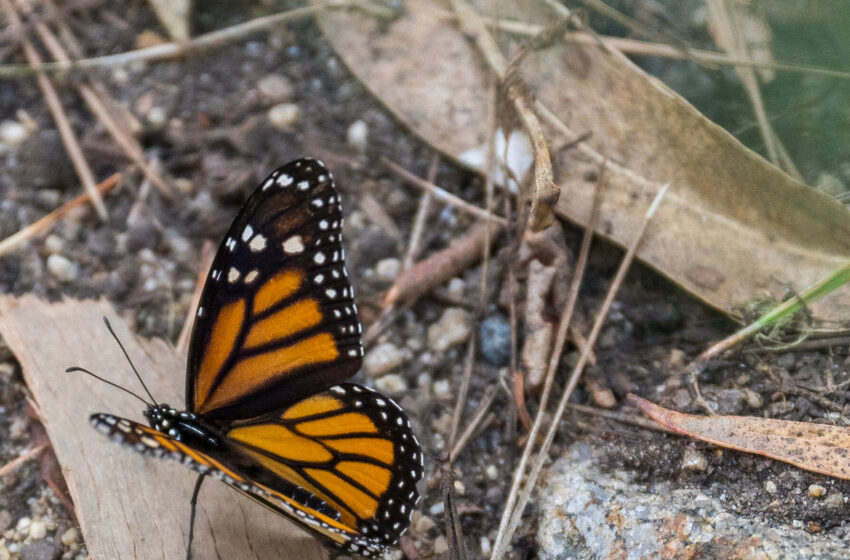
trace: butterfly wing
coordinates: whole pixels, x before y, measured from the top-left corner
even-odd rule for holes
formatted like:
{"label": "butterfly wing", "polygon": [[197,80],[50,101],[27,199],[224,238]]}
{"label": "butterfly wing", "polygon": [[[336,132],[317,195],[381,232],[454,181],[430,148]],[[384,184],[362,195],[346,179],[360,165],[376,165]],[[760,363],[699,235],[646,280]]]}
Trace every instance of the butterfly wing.
{"label": "butterfly wing", "polygon": [[262,467],[247,457],[223,449],[218,453],[219,457],[195,449],[161,432],[130,420],[107,414],[94,414],[90,419],[93,426],[112,440],[132,448],[141,454],[173,459],[200,473],[219,479],[274,511],[291,519],[312,532],[328,539],[336,545],[350,552],[366,556],[374,556],[384,551],[384,546],[375,539],[367,538],[340,522],[338,513],[331,509],[319,498],[302,489],[275,481],[275,488],[266,486],[251,476],[252,471],[262,471]]}
{"label": "butterfly wing", "polygon": [[335,385],[353,375],[359,369],[363,352],[360,336],[361,328],[346,271],[341,240],[342,219],[340,201],[331,174],[321,161],[302,158],[282,166],[265,179],[238,213],[215,257],[197,311],[189,351],[186,394],[187,409],[211,420],[252,418],[277,409]]}
{"label": "butterfly wing", "polygon": [[339,514],[339,521],[351,530],[385,546],[394,544],[410,523],[410,517],[418,499],[416,484],[423,475],[423,458],[419,444],[402,409],[390,399],[365,387],[346,383],[310,397],[261,420],[253,420],[231,428],[227,434],[228,439],[265,468],[265,473],[273,473],[278,480],[262,479],[271,488],[296,486],[313,494]]}

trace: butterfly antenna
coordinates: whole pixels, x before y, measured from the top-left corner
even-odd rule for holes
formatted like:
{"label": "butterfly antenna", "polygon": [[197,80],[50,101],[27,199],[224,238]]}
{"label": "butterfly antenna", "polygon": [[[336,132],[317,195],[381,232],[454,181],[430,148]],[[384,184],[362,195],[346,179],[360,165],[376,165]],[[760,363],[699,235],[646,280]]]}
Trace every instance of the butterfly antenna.
{"label": "butterfly antenna", "polygon": [[157,405],[157,401],[155,400],[129,356],[126,350],[114,331],[108,319],[104,315],[103,320],[107,328],[121,349],[140,383],[154,405]]}
{"label": "butterfly antenna", "polygon": [[83,372],[109,385],[119,389],[135,397],[141,401],[147,406],[151,405],[139,395],[124,387],[95,374],[92,372],[81,367],[70,367],[65,370],[66,373],[79,372]]}

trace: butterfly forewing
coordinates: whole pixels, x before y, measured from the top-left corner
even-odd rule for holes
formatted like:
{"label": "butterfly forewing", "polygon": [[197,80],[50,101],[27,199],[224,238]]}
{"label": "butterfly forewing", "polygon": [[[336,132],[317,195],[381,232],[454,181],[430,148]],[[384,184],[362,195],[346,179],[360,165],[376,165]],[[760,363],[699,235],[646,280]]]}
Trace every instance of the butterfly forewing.
{"label": "butterfly forewing", "polygon": [[347,379],[359,370],[362,354],[359,323],[351,285],[347,278],[344,252],[341,242],[342,218],[340,202],[330,171],[319,160],[300,159],[283,166],[266,178],[245,204],[228,231],[213,262],[196,315],[189,352],[186,398],[186,408],[208,419],[235,419],[255,417],[292,403]]}

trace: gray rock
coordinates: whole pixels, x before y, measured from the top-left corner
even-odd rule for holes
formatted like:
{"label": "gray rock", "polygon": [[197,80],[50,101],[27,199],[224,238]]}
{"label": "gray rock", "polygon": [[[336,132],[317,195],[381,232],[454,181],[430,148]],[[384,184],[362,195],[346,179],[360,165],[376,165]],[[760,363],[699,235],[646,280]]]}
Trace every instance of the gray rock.
{"label": "gray rock", "polygon": [[487,317],[479,324],[479,341],[481,354],[484,359],[491,364],[497,367],[502,367],[508,364],[510,357],[511,337],[510,324],[506,318],[500,314],[496,314]]}
{"label": "gray rock", "polygon": [[683,489],[667,483],[646,485],[635,482],[630,473],[623,471],[602,473],[591,446],[580,442],[570,446],[564,457],[553,465],[545,488],[540,492],[538,533],[539,559],[544,560],[618,558],[633,560],[656,558],[695,558],[782,559],[789,560],[845,558],[847,553],[846,543],[831,535],[811,534],[804,530],[741,517],[725,509],[722,502],[694,489]]}

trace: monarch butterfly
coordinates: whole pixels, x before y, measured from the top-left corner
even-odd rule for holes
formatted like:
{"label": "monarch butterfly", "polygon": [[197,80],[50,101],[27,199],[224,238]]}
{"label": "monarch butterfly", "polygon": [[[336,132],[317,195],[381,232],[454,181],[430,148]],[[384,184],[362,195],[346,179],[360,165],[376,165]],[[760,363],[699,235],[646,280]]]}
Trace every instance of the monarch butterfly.
{"label": "monarch butterfly", "polygon": [[[359,370],[363,353],[353,289],[348,280],[341,241],[342,218],[340,200],[331,174],[321,161],[305,157],[278,168],[261,183],[236,216],[214,258],[195,316],[188,358],[184,412],[155,401],[149,391],[144,414],[151,427],[108,414],[93,414],[90,419],[95,429],[143,454],[176,459],[199,473],[193,494],[187,559],[190,555],[196,499],[205,475],[215,477],[348,552],[373,557],[395,542],[407,527],[418,498],[416,484],[423,475],[423,454],[404,411],[392,400],[363,386],[343,382]],[[76,367],[67,370],[92,372]]]}

